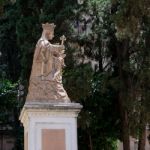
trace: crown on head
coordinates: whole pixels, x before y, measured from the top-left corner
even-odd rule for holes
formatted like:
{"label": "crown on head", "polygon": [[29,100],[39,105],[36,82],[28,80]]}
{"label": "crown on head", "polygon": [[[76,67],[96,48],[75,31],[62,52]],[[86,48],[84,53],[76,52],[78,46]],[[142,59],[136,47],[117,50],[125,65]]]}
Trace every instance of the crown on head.
{"label": "crown on head", "polygon": [[42,24],[43,31],[44,30],[49,30],[53,31],[56,26],[54,23],[48,24],[50,23],[44,23],[46,24]]}

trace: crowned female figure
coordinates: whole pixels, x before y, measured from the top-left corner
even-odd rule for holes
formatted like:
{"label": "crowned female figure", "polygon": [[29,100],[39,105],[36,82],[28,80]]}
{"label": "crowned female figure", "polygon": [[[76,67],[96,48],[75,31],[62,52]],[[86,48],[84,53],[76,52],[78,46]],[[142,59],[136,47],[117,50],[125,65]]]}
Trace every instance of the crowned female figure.
{"label": "crowned female figure", "polygon": [[55,26],[52,22],[51,24],[47,23],[42,25],[43,30],[41,38],[38,41],[36,45],[35,51],[33,59],[33,63],[32,68],[29,85],[28,93],[27,97],[27,101],[47,101],[56,102],[56,100],[62,102],[70,102],[69,98],[66,92],[63,87],[62,82],[62,69],[64,65],[64,56],[65,58],[64,50],[64,46],[63,44],[59,45],[52,44],[48,41],[53,39],[54,35],[54,30]]}

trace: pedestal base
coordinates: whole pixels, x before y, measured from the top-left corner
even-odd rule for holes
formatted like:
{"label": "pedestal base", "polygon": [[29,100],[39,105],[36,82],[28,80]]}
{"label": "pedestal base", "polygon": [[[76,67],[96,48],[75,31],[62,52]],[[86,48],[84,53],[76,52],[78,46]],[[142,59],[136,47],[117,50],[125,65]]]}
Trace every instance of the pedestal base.
{"label": "pedestal base", "polygon": [[57,103],[59,104],[53,103],[38,103],[34,102],[34,103],[29,102],[31,103],[26,103],[21,113],[20,118],[20,119],[24,126],[24,142],[25,150],[77,150],[77,117],[82,107],[80,104],[74,103]]}

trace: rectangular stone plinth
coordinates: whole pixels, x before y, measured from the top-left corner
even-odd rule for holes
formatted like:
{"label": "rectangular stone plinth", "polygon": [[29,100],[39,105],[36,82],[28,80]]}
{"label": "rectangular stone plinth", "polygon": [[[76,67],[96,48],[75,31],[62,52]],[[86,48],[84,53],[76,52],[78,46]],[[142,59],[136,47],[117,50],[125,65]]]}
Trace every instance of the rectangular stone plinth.
{"label": "rectangular stone plinth", "polygon": [[25,138],[25,150],[77,150],[77,117],[82,107],[80,104],[72,103],[64,104],[58,104],[54,103],[50,104],[44,103],[45,104],[39,103],[29,103],[25,105],[20,115],[20,119],[24,126]]}

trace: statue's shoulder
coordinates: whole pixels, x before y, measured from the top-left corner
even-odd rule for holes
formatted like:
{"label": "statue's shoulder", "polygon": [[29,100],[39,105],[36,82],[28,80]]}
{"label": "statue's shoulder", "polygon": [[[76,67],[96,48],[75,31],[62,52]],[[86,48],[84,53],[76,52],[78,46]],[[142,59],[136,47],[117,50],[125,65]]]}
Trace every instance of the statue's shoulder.
{"label": "statue's shoulder", "polygon": [[42,38],[41,37],[38,41],[36,46],[39,47],[45,47],[45,48],[50,46],[50,42],[49,41]]}

